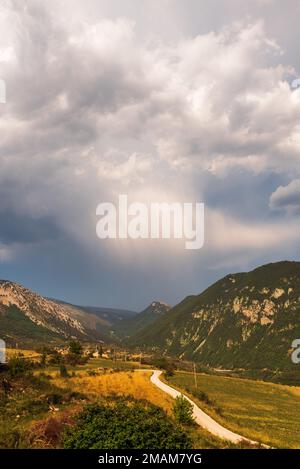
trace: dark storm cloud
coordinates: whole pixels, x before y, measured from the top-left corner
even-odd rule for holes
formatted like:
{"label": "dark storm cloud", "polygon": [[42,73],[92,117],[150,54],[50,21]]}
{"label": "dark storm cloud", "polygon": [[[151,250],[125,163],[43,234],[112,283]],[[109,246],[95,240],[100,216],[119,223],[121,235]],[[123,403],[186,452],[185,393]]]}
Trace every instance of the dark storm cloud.
{"label": "dark storm cloud", "polygon": [[291,181],[287,186],[279,186],[272,194],[270,198],[270,207],[274,209],[283,209],[287,211],[300,213],[300,179]]}
{"label": "dark storm cloud", "polygon": [[1,220],[5,220],[5,223],[1,223],[1,235],[0,242],[4,244],[11,243],[33,243],[56,239],[63,234],[61,234],[51,219],[31,219],[27,217],[9,212],[1,211],[0,214]]}

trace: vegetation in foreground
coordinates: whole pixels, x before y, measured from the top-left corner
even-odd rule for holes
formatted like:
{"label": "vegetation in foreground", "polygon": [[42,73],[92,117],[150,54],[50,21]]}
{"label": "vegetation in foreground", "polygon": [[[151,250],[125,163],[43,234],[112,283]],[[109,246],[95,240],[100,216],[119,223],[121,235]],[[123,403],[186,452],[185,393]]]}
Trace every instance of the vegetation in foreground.
{"label": "vegetation in foreground", "polygon": [[[191,409],[180,399],[174,400],[149,382],[150,372],[144,371],[133,371],[131,362],[118,362],[108,359],[83,357],[81,348],[76,344],[72,344],[67,354],[61,356],[51,349],[40,354],[22,351],[17,356],[10,353],[10,362],[8,367],[2,369],[0,376],[0,418],[2,422],[0,430],[0,448],[60,448],[67,444],[64,436],[67,428],[76,428],[77,423],[87,406],[109,407],[104,412],[109,412],[122,399],[130,407],[136,404],[147,409],[159,408],[167,422],[182,430],[191,443],[191,448],[225,448],[233,446],[224,440],[220,440],[193,423],[191,416]],[[166,378],[176,387],[192,395],[200,407],[225,426],[247,437],[274,447],[298,448],[300,444],[300,388],[229,377],[204,374],[197,374],[197,388],[194,373],[175,372],[175,367],[164,360],[159,360],[156,365],[165,370]],[[130,418],[125,425],[133,426]]]}
{"label": "vegetation in foreground", "polygon": [[132,399],[117,398],[109,401],[87,406],[79,415],[76,419],[75,425],[68,427],[63,437],[63,447],[69,449],[187,449],[192,446],[192,441],[183,427],[179,425],[160,408],[146,401],[139,401]]}
{"label": "vegetation in foreground", "polygon": [[[108,413],[122,398],[127,404],[128,408],[137,405],[137,415],[142,419],[133,425],[146,425],[144,418],[151,419],[152,412],[158,417],[151,422],[160,426],[160,432],[172,425],[172,433],[181,432],[182,440],[191,448],[225,448],[231,446],[226,442],[214,437],[200,427],[181,421],[174,408],[174,400],[149,382],[150,372],[115,369],[98,365],[101,359],[89,359],[85,364],[73,363],[73,356],[58,361],[56,354],[41,355],[30,361],[29,354],[22,351],[20,356],[12,356],[8,367],[2,367],[0,374],[0,418],[2,424],[0,428],[0,448],[61,448],[70,444],[71,429],[78,429],[78,420],[90,406]],[[121,434],[127,428],[132,432],[133,424],[128,412],[128,420],[124,413]],[[171,447],[178,444],[172,440],[166,440]],[[137,445],[137,440],[130,440],[129,444]],[[109,408],[103,411],[103,406]]]}
{"label": "vegetation in foreground", "polygon": [[244,436],[271,446],[281,448],[300,448],[300,388],[244,379],[204,374],[197,374],[197,388],[194,373],[177,372],[167,379],[172,385],[190,394],[203,410],[210,414],[213,418],[228,428]]}

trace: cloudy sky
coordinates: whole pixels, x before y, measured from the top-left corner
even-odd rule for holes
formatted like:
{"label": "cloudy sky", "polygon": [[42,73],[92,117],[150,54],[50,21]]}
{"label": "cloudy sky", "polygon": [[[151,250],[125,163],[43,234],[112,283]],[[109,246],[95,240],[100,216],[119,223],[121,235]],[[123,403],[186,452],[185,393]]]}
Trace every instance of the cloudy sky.
{"label": "cloudy sky", "polygon": [[[296,0],[253,0],[247,3],[236,0],[70,0],[2,0],[0,8],[0,76],[7,85],[7,103],[0,106],[0,277],[17,281],[45,295],[61,298],[75,303],[141,309],[155,298],[174,304],[188,294],[199,293],[213,281],[230,272],[248,270],[263,263],[286,259],[300,259],[300,89],[291,85],[300,75],[299,30],[300,2]],[[179,241],[156,240],[99,240],[96,236],[96,207],[99,202],[116,200],[117,194],[127,194],[131,202],[205,202],[205,248],[188,252]]]}

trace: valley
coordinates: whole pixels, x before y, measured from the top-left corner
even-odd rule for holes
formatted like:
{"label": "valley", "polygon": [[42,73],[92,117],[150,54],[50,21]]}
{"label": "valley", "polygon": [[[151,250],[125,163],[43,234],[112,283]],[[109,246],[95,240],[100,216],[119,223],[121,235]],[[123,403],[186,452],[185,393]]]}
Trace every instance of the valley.
{"label": "valley", "polygon": [[[128,310],[86,306],[78,306],[54,299],[45,298],[22,286],[6,280],[0,281],[0,333],[7,346],[7,364],[0,364],[0,413],[4,423],[0,433],[0,446],[4,448],[77,447],[100,447],[111,443],[115,449],[123,443],[115,441],[114,427],[107,427],[109,440],[102,440],[95,427],[91,428],[91,439],[83,444],[80,427],[75,423],[81,419],[102,419],[102,415],[111,412],[120,428],[128,421],[122,431],[127,432],[130,419],[130,407],[137,413],[141,431],[127,444],[146,445],[139,435],[149,431],[149,443],[153,437],[146,415],[156,415],[162,432],[162,441],[175,448],[212,448],[249,447],[264,445],[276,448],[298,448],[300,444],[300,372],[291,359],[293,340],[300,337],[300,262],[281,262],[260,267],[249,273],[229,274],[198,295],[189,296],[174,307],[156,300],[139,313]],[[206,414],[229,434],[233,432],[252,442],[227,439],[202,425],[197,425],[189,416],[188,404],[178,401],[159,389],[151,377],[153,370],[162,370],[162,381],[177,390],[187,396]],[[171,430],[178,440],[168,438]]]}
{"label": "valley", "polygon": [[240,433],[247,438],[258,441],[270,446],[280,448],[299,448],[300,436],[300,387],[293,387],[257,381],[197,373],[197,389],[195,385],[195,378],[193,373],[179,372],[166,380],[177,388],[186,392],[197,402],[199,406],[221,424],[234,432]]}
{"label": "valley", "polygon": [[[0,373],[1,397],[0,413],[3,424],[0,434],[0,444],[2,448],[8,447],[55,448],[62,446],[64,433],[69,425],[74,425],[77,415],[87,406],[105,402],[109,405],[119,399],[134,399],[134,402],[148,402],[162,410],[172,421],[176,421],[174,414],[174,399],[151,383],[152,367],[147,368],[136,360],[126,361],[120,357],[116,360],[107,358],[90,358],[84,363],[73,364],[67,361],[55,364],[49,353],[46,363],[42,360],[42,355],[28,351],[9,350],[9,359],[22,361],[32,361],[32,366],[25,371],[5,372]],[[277,448],[298,448],[300,440],[299,426],[300,418],[300,387],[292,387],[258,381],[199,373],[195,374],[178,369],[171,373],[167,371],[162,379],[191,398],[201,409],[226,428],[247,438]],[[181,428],[190,436],[193,448],[215,448],[248,447],[246,442],[235,445],[212,434],[200,426],[181,424]],[[66,373],[62,371],[62,365],[66,362]]]}

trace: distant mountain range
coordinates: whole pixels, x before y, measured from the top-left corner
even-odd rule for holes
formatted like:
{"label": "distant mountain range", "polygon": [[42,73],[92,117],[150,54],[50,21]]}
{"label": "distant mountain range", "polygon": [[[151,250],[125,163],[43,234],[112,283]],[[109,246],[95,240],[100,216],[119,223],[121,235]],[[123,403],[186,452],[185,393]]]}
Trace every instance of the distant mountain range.
{"label": "distant mountain range", "polygon": [[62,301],[45,298],[15,283],[4,280],[0,281],[0,335],[9,345],[18,342],[24,346],[45,343],[54,343],[73,337],[87,341],[117,342],[133,348],[140,348],[191,360],[211,367],[253,369],[289,369],[293,366],[291,360],[292,340],[300,338],[300,262],[286,262],[265,265],[247,273],[230,274],[215,283],[199,295],[189,296],[173,308],[162,302],[156,300],[140,313],[125,310],[71,305]]}
{"label": "distant mountain range", "polygon": [[0,280],[0,337],[13,346],[17,343],[23,346],[32,346],[43,343],[47,344],[60,342],[64,339],[75,338],[87,341],[98,341],[111,342],[110,329],[115,322],[137,313],[124,310],[76,306],[62,301],[45,298],[16,283],[5,280]]}
{"label": "distant mountain range", "polygon": [[157,320],[171,309],[171,306],[161,301],[154,301],[144,310],[140,313],[130,317],[114,323],[112,327],[112,331],[116,338],[126,341],[129,337],[136,335],[144,329],[144,328],[149,327]]}
{"label": "distant mountain range", "polygon": [[260,267],[248,273],[231,274],[218,281],[199,295],[187,297],[155,322],[132,336],[129,341],[132,346],[144,347],[159,350],[164,353],[199,362],[212,367],[256,369],[266,368],[273,369],[288,369],[293,366],[290,358],[292,341],[300,337],[300,262],[279,262]]}
{"label": "distant mountain range", "polygon": [[106,321],[109,326],[111,326],[119,321],[126,320],[129,318],[135,317],[138,313],[136,311],[120,309],[89,306],[84,306],[79,308],[81,308],[85,311],[93,314]]}
{"label": "distant mountain range", "polygon": [[89,306],[79,306],[51,298],[45,298],[30,290],[16,283],[5,280],[0,280],[0,337],[13,347],[16,343],[22,346],[34,346],[42,344],[55,344],[67,339],[74,338],[85,341],[100,341],[108,343],[119,342],[133,334],[137,333],[144,327],[149,325],[168,310],[169,306],[161,302],[154,302],[140,313],[128,310]]}
{"label": "distant mountain range", "polygon": [[109,328],[114,324],[118,322],[138,315],[138,312],[130,310],[119,309],[115,308],[110,308],[91,306],[83,306],[75,305],[61,300],[53,299],[49,299],[60,305],[71,307],[89,314],[98,318],[97,324],[99,324]]}

